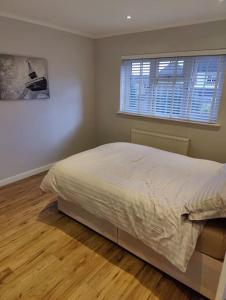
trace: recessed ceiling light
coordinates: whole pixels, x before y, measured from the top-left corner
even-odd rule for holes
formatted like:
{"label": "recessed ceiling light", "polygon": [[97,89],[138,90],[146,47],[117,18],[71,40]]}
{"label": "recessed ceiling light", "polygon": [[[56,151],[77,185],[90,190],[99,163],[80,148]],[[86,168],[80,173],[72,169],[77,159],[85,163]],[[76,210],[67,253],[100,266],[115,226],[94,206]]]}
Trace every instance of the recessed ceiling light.
{"label": "recessed ceiling light", "polygon": [[127,15],[126,18],[127,20],[131,20],[132,16],[131,18],[131,15]]}

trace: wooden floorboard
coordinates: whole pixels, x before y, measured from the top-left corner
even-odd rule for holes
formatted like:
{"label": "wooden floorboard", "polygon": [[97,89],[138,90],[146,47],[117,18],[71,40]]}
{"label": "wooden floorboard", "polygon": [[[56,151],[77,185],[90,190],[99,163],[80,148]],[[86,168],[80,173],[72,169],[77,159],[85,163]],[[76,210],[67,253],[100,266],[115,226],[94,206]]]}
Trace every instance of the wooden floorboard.
{"label": "wooden floorboard", "polygon": [[91,300],[95,299],[104,300],[116,300],[120,299],[141,300],[191,300],[204,299],[198,294],[149,265],[103,237],[61,213],[57,209],[55,195],[41,193],[39,186],[44,174],[41,174],[4,187],[0,189],[0,300],[7,300],[19,299],[34,300],[56,299],[65,300]]}

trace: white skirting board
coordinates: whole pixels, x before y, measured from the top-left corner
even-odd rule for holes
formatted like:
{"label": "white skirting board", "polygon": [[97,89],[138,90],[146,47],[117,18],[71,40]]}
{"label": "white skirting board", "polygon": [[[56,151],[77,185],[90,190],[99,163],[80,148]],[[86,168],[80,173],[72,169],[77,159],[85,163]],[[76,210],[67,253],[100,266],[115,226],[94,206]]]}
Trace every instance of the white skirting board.
{"label": "white skirting board", "polygon": [[24,179],[29,177],[46,171],[50,169],[55,163],[53,163],[37,168],[21,173],[18,174],[11,177],[10,177],[0,180],[0,187],[4,186],[17,181]]}

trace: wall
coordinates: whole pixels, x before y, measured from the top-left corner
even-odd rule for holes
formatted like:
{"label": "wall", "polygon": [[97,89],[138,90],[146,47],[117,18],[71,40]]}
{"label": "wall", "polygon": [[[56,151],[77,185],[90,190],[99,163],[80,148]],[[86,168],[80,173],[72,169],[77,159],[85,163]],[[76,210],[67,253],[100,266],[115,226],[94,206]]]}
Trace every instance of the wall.
{"label": "wall", "polygon": [[94,89],[94,42],[90,39],[36,25],[0,17],[0,53],[4,53],[42,57],[48,60],[50,95],[50,100],[16,101],[0,101],[0,180],[53,162],[72,154],[95,146]]}
{"label": "wall", "polygon": [[117,141],[130,141],[130,128],[136,128],[150,130],[181,136],[190,137],[191,141],[190,155],[192,156],[226,162],[226,83],[224,87],[219,123],[220,121],[221,127],[217,129],[211,128],[207,126],[187,125],[168,121],[160,121],[151,119],[145,120],[132,117],[125,117],[117,115],[119,104],[120,63],[121,55],[145,54],[149,53],[170,52],[226,48],[226,20],[217,22],[159,30],[148,32],[125,35],[97,40],[95,45],[96,57],[95,61],[96,65],[96,102],[97,134],[99,144]]}
{"label": "wall", "polygon": [[[78,152],[95,146],[96,142],[95,121],[97,125],[97,136],[99,144],[116,141],[130,141],[130,128],[137,128],[190,137],[192,142],[190,152],[192,156],[206,158],[221,161],[226,161],[226,84],[224,87],[220,119],[221,128],[217,129],[201,126],[180,124],[172,122],[124,117],[117,115],[119,100],[119,87],[120,59],[122,55],[179,51],[226,48],[226,21],[209,23],[120,36],[102,39],[94,41],[90,39],[36,25],[0,17],[0,53],[4,53],[42,57],[48,60],[50,92],[50,100],[22,101],[0,101],[0,180],[43,166]],[[94,79],[94,46],[95,50],[96,77]],[[94,84],[96,80],[96,104],[94,97]]]}

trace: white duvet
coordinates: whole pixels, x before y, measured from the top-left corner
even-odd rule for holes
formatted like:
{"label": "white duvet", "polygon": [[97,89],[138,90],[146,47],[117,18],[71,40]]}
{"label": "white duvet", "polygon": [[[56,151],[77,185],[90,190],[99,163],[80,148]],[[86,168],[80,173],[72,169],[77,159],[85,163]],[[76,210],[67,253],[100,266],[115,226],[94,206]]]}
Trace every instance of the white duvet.
{"label": "white duvet", "polygon": [[188,219],[188,205],[203,186],[222,168],[222,164],[210,161],[191,158],[145,146],[126,143],[114,143],[105,145],[75,155],[59,162],[46,175],[41,185],[42,190],[55,192],[64,199],[78,204],[91,213],[108,221],[137,238],[157,252],[165,257],[180,270],[185,272],[190,258],[193,252],[202,227],[202,222],[193,222]]}

